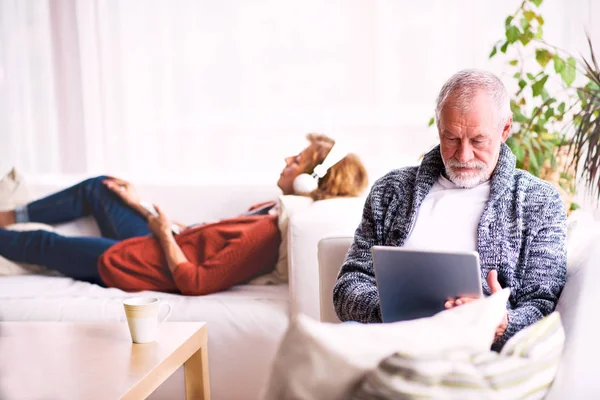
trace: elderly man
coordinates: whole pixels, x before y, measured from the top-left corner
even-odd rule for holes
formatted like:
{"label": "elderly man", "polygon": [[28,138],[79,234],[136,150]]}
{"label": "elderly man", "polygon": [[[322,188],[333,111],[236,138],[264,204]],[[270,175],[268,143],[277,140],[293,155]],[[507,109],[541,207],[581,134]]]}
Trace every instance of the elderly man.
{"label": "elderly man", "polygon": [[[450,78],[442,88],[437,99],[436,116],[440,145],[425,155],[420,166],[394,170],[378,180],[374,185],[366,201],[361,222],[355,233],[355,238],[340,272],[333,294],[336,312],[342,321],[381,322],[381,315],[370,250],[375,244],[420,249],[479,251],[484,294],[488,295],[508,286],[511,292],[504,321],[498,327],[493,348],[499,350],[515,333],[553,311],[566,279],[566,212],[558,193],[553,186],[515,167],[515,157],[505,143],[511,131],[512,119],[507,92],[501,81],[491,73],[468,70],[459,72]],[[446,309],[460,305],[474,299],[461,298],[446,302]]]}

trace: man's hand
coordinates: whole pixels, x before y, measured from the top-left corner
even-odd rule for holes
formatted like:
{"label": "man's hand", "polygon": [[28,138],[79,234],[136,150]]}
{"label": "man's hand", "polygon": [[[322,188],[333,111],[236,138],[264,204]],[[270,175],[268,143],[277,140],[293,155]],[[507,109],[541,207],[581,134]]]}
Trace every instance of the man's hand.
{"label": "man's hand", "polygon": [[[498,280],[498,275],[496,270],[491,270],[487,276],[487,282],[490,288],[492,294],[502,290],[502,288]],[[446,309],[448,309],[468,303],[478,299],[471,297],[462,297],[455,299],[448,299],[444,305]],[[495,335],[495,342],[503,335],[507,328],[508,324],[508,313],[506,311],[502,321],[496,330]]]}
{"label": "man's hand", "polygon": [[155,209],[158,214],[157,216],[151,215],[148,216],[148,226],[152,233],[160,240],[167,238],[171,238],[173,236],[172,229],[172,223],[169,218],[165,215],[159,207],[155,205],[153,205]]}
{"label": "man's hand", "polygon": [[140,197],[137,192],[133,184],[115,177],[109,177],[102,182],[106,187],[119,196],[123,202],[129,206],[134,208],[138,205],[140,201]]}

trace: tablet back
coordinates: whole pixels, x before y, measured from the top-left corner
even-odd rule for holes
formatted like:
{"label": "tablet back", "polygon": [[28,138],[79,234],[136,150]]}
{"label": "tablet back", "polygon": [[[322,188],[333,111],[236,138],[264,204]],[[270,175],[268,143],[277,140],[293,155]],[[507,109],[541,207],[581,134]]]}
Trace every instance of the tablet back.
{"label": "tablet back", "polygon": [[409,250],[399,247],[375,246],[371,249],[383,321],[390,322],[409,320],[425,317],[429,317],[444,309],[444,304],[447,299],[464,296],[473,297],[482,297],[481,275],[478,252],[444,252]]}

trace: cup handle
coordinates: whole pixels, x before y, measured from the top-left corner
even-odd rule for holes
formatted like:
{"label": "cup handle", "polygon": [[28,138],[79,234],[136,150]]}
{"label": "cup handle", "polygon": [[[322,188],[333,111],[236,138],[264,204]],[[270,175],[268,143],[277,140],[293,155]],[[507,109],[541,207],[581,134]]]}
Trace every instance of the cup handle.
{"label": "cup handle", "polygon": [[166,314],[163,319],[159,322],[158,326],[159,326],[164,322],[167,320],[171,313],[171,311],[172,309],[170,304],[168,303],[163,303],[162,302],[161,307],[164,305],[168,307],[168,310]]}

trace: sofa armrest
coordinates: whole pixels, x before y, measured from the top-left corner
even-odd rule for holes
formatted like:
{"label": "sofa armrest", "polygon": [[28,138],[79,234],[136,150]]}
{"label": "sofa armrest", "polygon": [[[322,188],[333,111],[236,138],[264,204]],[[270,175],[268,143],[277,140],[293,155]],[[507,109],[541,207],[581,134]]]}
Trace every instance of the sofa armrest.
{"label": "sofa armrest", "polygon": [[319,241],[324,238],[335,235],[340,236],[353,236],[356,229],[361,219],[364,202],[364,198],[343,198],[319,201],[315,202],[310,208],[290,218],[288,233],[289,291],[290,289],[290,311],[292,315],[302,313],[318,320],[320,319],[318,246]]}
{"label": "sofa armrest", "polygon": [[[559,299],[557,309],[560,313],[565,333],[565,343],[561,360],[557,375],[547,397],[551,400],[596,398],[600,390],[600,382],[597,371],[600,360],[600,349],[596,344],[597,338],[600,333],[600,322],[597,317],[600,300],[600,292],[598,288],[600,281],[600,248],[592,246],[585,262],[575,273],[568,275],[566,284]],[[594,241],[599,240],[597,235]]]}
{"label": "sofa armrest", "polygon": [[338,275],[353,240],[353,236],[332,236],[320,240],[318,246],[319,276],[320,306],[320,318],[321,322],[339,323],[340,321],[336,313],[333,303],[333,289],[337,280]]}

